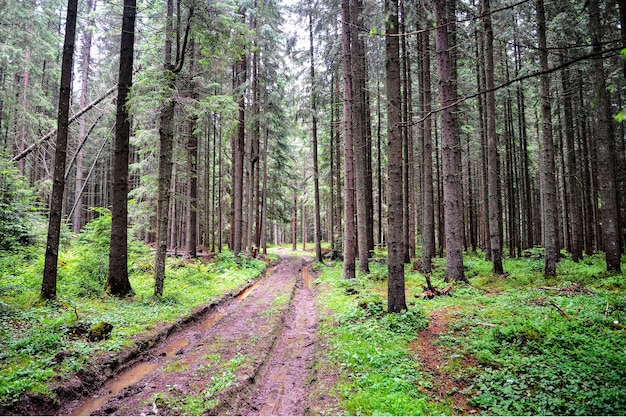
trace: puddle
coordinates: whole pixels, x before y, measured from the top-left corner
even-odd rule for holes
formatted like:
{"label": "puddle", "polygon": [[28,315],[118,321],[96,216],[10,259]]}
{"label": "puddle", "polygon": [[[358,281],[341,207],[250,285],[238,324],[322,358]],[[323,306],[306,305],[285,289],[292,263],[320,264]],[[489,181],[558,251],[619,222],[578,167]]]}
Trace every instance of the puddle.
{"label": "puddle", "polygon": [[258,281],[258,282],[250,286],[241,292],[241,293],[234,299],[239,302],[243,300],[248,297],[253,290],[257,288],[261,285],[261,281]]}
{"label": "puddle", "polygon": [[102,407],[105,402],[125,388],[126,388],[138,382],[144,377],[158,368],[161,365],[158,363],[142,362],[127,370],[105,385],[105,390],[107,390],[108,394],[96,398],[92,398],[88,400],[79,408],[75,410],[69,415],[76,416],[83,416],[88,415]]}
{"label": "puddle", "polygon": [[308,267],[303,268],[301,273],[304,283],[305,288],[306,288],[310,290],[314,287],[313,286],[314,277],[311,271],[311,266],[306,266]]}
{"label": "puddle", "polygon": [[[124,389],[137,383],[143,378],[157,369],[161,363],[141,362],[122,373],[104,386],[104,391],[108,393],[99,397],[90,398],[69,415],[80,416],[89,415],[103,406],[105,402],[117,394]],[[167,357],[172,357],[181,349],[189,345],[190,341],[184,337],[167,346],[161,351],[161,355]],[[206,330],[212,327],[226,315],[226,311],[217,311],[197,326],[200,330]],[[263,278],[241,292],[235,299],[236,303],[244,300],[257,288],[262,284]],[[271,267],[267,269],[265,278],[275,272],[275,267]]]}
{"label": "puddle", "polygon": [[167,357],[170,357],[174,355],[183,348],[189,345],[190,341],[184,338],[182,338],[172,343],[165,348],[161,354]]}
{"label": "puddle", "polygon": [[217,311],[212,315],[201,323],[198,327],[202,330],[206,330],[212,327],[221,319],[226,315],[226,312],[221,311]]}

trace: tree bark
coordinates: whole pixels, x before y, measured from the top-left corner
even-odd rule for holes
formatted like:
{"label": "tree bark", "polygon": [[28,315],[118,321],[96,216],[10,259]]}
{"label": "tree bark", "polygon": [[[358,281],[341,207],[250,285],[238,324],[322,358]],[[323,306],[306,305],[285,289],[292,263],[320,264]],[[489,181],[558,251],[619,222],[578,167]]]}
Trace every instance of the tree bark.
{"label": "tree bark", "polygon": [[68,0],[65,37],[63,51],[57,122],[58,126],[54,167],[52,196],[50,204],[49,221],[41,295],[45,299],[55,299],[58,267],[58,256],[62,218],[63,200],[65,185],[65,171],[67,152],[67,145],[69,133],[69,118],[72,72],[78,4],[78,0]]}
{"label": "tree bark", "polygon": [[447,18],[445,11],[446,0],[435,0],[435,14],[438,25],[436,31],[436,40],[438,60],[438,70],[440,93],[440,100],[442,107],[442,154],[444,197],[445,238],[446,248],[446,280],[465,281],[462,252],[463,241],[461,176],[462,172],[460,153],[461,148],[459,138],[455,133],[454,113],[456,106],[450,106],[456,100],[453,93],[452,76],[452,65],[448,43]]}
{"label": "tree bark", "polygon": [[[542,207],[543,211],[545,256],[545,265],[544,272],[547,277],[556,277],[556,266],[559,254],[558,240],[557,196],[555,174],[554,146],[553,141],[550,95],[550,77],[547,73],[540,76],[541,112],[542,121],[541,130],[543,147],[542,152],[541,174],[542,178],[541,190],[543,202]],[[543,0],[537,0],[537,27],[540,67],[542,71],[548,70],[548,57],[546,35],[546,25],[544,5]]]}
{"label": "tree bark", "polygon": [[[164,76],[167,82],[167,88],[161,110],[159,134],[160,139],[157,202],[157,244],[155,258],[155,296],[159,297],[163,295],[163,289],[165,277],[165,263],[167,254],[170,220],[170,207],[172,180],[175,102],[173,97],[176,77],[183,67],[191,21],[193,14],[193,8],[190,9],[183,43],[177,42],[175,63],[172,63],[172,40],[173,0],[167,0],[167,11],[164,68]],[[178,40],[180,36],[180,0],[178,6],[179,23],[176,28]]]}
{"label": "tree bark", "polygon": [[388,136],[388,241],[388,309],[390,313],[397,313],[407,309],[405,293],[404,262],[403,207],[402,143],[401,128],[400,56],[398,30],[398,0],[385,0],[385,7],[386,25],[385,54]]}
{"label": "tree bark", "polygon": [[354,195],[353,143],[353,119],[352,110],[353,106],[352,87],[354,80],[352,80],[351,55],[350,10],[350,0],[342,0],[342,54],[343,84],[344,88],[343,93],[343,107],[344,155],[344,188],[345,192],[344,207],[344,262],[343,275],[345,279],[356,279],[355,252],[355,229],[354,216],[355,212]]}
{"label": "tree bark", "polygon": [[314,228],[315,260],[322,263],[321,238],[321,226],[319,176],[318,159],[318,143],[317,120],[317,103],[316,90],[315,67],[315,61],[313,35],[313,27],[312,16],[309,14],[309,30],[310,54],[311,97],[312,125],[312,142],[313,164],[314,196]]}
{"label": "tree bark", "polygon": [[[593,108],[595,119],[599,189],[601,203],[602,233],[602,238],[606,261],[607,271],[621,272],[621,253],[619,233],[619,216],[615,180],[614,146],[608,129],[610,122],[609,117],[607,91],[603,65],[602,54],[592,59],[594,98]],[[602,28],[598,0],[589,0],[589,31],[591,36],[592,48],[593,53],[602,53]]]}
{"label": "tree bark", "polygon": [[350,57],[352,74],[351,83],[352,112],[351,116],[352,126],[354,180],[356,191],[356,211],[357,245],[360,273],[369,273],[368,257],[369,259],[368,231],[367,184],[366,180],[367,172],[366,131],[364,121],[365,60],[358,31],[360,20],[361,6],[359,0],[351,0],[350,9],[351,24],[350,29]]}
{"label": "tree bark", "polygon": [[[435,255],[435,236],[434,205],[432,143],[432,118],[430,117],[432,97],[430,70],[431,66],[430,53],[430,31],[425,31],[419,36],[421,37],[423,60],[422,83],[422,111],[425,116],[423,124],[422,189],[422,197],[423,201],[422,214],[422,272],[426,274],[432,272],[432,259]],[[421,0],[423,23],[423,27],[430,27],[430,21],[428,17],[431,9],[427,5],[426,0]]]}
{"label": "tree bark", "polygon": [[498,138],[496,130],[496,114],[494,86],[494,73],[495,69],[493,51],[493,32],[491,23],[490,6],[489,0],[483,0],[483,14],[485,53],[485,79],[487,92],[486,96],[487,142],[488,149],[487,160],[489,199],[489,225],[491,250],[492,270],[494,274],[499,275],[505,274],[502,263],[502,244],[499,231],[501,229],[502,215],[500,208],[501,195],[500,190],[500,162],[498,148]]}
{"label": "tree bark", "polygon": [[[186,256],[193,258],[197,258],[197,245],[198,241],[197,234],[198,212],[198,134],[196,130],[198,118],[194,111],[194,107],[190,105],[191,109],[190,114],[187,114],[186,126],[187,144],[188,179],[187,188],[188,197],[187,204],[186,229]],[[195,81],[193,80],[194,74],[194,68],[196,59],[195,54],[195,43],[192,39],[190,43],[190,65],[189,88],[189,95],[194,103],[198,98]]]}
{"label": "tree bark", "polygon": [[[93,25],[93,19],[90,15],[88,19],[85,31],[83,37],[83,44],[81,74],[80,107],[83,108],[87,105],[87,93],[89,81],[89,74],[91,54],[91,48],[93,33],[91,28]],[[82,146],[78,152],[77,150],[76,163],[75,192],[74,198],[75,202],[75,208],[72,221],[73,231],[76,235],[79,233],[83,223],[83,208],[81,191],[83,187],[83,172],[84,152]],[[79,143],[85,142],[86,134],[86,129],[87,121],[84,115],[79,118],[79,130],[78,139]],[[88,0],[86,6],[87,13],[95,12],[96,3],[92,0]]]}
{"label": "tree bark", "polygon": [[[243,188],[244,166],[245,144],[245,95],[243,91],[240,91],[239,108],[239,122],[237,131],[237,135],[234,141],[233,182],[233,201],[234,205],[233,220],[233,241],[231,245],[233,251],[237,256],[242,250],[243,226]],[[239,61],[237,67],[237,84],[238,88],[243,88],[247,78],[247,58],[244,54]]]}
{"label": "tree bark", "polygon": [[132,290],[128,276],[128,208],[127,204],[128,190],[129,158],[130,119],[127,107],[127,103],[132,83],[134,44],[136,5],[136,0],[125,0],[121,39],[116,124],[116,130],[111,178],[112,182],[111,188],[112,216],[111,237],[109,257],[109,270],[107,280],[107,293],[118,296],[125,296],[131,294]]}

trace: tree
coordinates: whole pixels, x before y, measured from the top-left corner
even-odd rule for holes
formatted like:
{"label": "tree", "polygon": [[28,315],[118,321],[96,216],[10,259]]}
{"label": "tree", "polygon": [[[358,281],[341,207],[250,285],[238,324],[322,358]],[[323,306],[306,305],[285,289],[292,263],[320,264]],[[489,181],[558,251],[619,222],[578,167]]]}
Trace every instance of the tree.
{"label": "tree", "polygon": [[364,274],[369,272],[368,258],[369,252],[368,236],[370,232],[368,214],[368,189],[367,184],[368,158],[366,134],[365,89],[366,79],[366,64],[363,52],[362,42],[359,37],[359,31],[362,6],[360,0],[350,0],[350,68],[352,72],[351,77],[351,96],[352,156],[353,160],[352,164],[356,199],[356,220],[357,248],[359,263],[359,271]]}
{"label": "tree", "polygon": [[598,0],[590,0],[588,4],[589,8],[589,31],[591,36],[592,50],[598,56],[592,59],[593,87],[593,110],[595,118],[595,127],[597,148],[598,174],[600,197],[602,204],[602,240],[604,247],[607,271],[621,272],[621,252],[619,234],[619,222],[616,191],[614,175],[615,169],[614,157],[615,151],[608,128],[609,122],[607,106],[608,100],[602,57],[602,29]]}
{"label": "tree", "polygon": [[439,78],[439,82],[441,110],[443,185],[446,255],[446,280],[465,281],[462,251],[463,239],[461,177],[462,171],[460,154],[461,148],[459,136],[455,134],[454,121],[455,101],[452,82],[452,66],[448,41],[448,33],[446,7],[446,0],[435,0],[435,17],[438,23],[436,30],[437,64],[437,71]]}
{"label": "tree", "polygon": [[[431,272],[432,268],[432,259],[435,254],[434,198],[433,189],[432,132],[432,119],[430,115],[431,109],[432,96],[430,70],[431,66],[430,53],[430,31],[425,31],[420,34],[420,38],[422,49],[422,71],[420,72],[422,79],[422,109],[423,117],[422,142],[423,146],[422,157],[422,272],[426,274]],[[428,18],[429,11],[426,0],[421,0],[422,15],[423,27],[429,27],[430,22]]]}
{"label": "tree", "polygon": [[311,91],[312,133],[313,169],[314,191],[314,224],[315,260],[322,263],[321,238],[321,225],[320,202],[319,176],[318,157],[317,106],[315,70],[315,62],[313,32],[312,13],[310,11],[309,20],[310,61]]}
{"label": "tree", "polygon": [[[83,43],[81,71],[80,107],[83,108],[87,105],[90,63],[94,20],[90,15],[83,36]],[[73,231],[75,234],[79,234],[83,221],[83,214],[82,193],[84,180],[83,176],[84,148],[81,146],[77,152],[76,161],[75,195],[75,207],[72,221]],[[79,118],[79,129],[78,140],[79,144],[85,142],[87,135],[86,128],[87,123],[86,116],[84,115]],[[88,0],[85,9],[89,13],[94,12],[97,3],[92,0]]]}
{"label": "tree", "polygon": [[342,0],[342,51],[343,91],[343,120],[344,142],[344,188],[345,192],[344,207],[344,262],[343,275],[345,279],[351,279],[356,277],[355,264],[355,230],[354,215],[355,211],[354,196],[353,137],[353,116],[352,112],[353,106],[352,87],[354,80],[352,79],[351,56],[350,6],[350,0]]}
{"label": "tree", "polygon": [[493,265],[493,273],[499,275],[504,273],[502,262],[502,244],[500,240],[500,231],[502,220],[500,208],[501,195],[499,183],[500,179],[500,161],[498,149],[498,136],[496,130],[496,115],[494,83],[493,31],[491,21],[490,0],[483,0],[483,11],[485,64],[486,98],[486,127],[488,151],[488,179],[489,201],[489,227],[491,250],[491,258]]}
{"label": "tree", "polygon": [[397,313],[407,309],[405,295],[404,257],[403,208],[402,142],[400,110],[401,103],[400,90],[400,65],[398,27],[398,0],[385,0],[385,8],[386,22],[385,26],[386,36],[385,55],[387,108],[388,162],[388,176],[389,180],[388,199],[388,304],[389,313]]}
{"label": "tree", "polygon": [[540,77],[541,111],[542,157],[541,170],[542,180],[541,184],[542,204],[542,213],[544,233],[545,259],[545,265],[544,272],[546,276],[552,277],[556,275],[556,265],[559,254],[557,208],[557,196],[555,174],[554,148],[552,130],[552,118],[550,98],[550,76],[547,72],[548,68],[548,56],[546,36],[546,20],[543,0],[537,0],[537,30],[539,50],[540,69],[543,73]]}
{"label": "tree", "polygon": [[[176,60],[172,61],[172,40],[173,0],[167,0],[167,12],[165,46],[165,55],[163,73],[166,84],[165,95],[161,109],[159,135],[159,167],[157,201],[157,245],[155,257],[155,296],[162,296],[165,277],[165,260],[167,255],[169,216],[171,191],[174,126],[174,118],[175,102],[173,97],[176,77],[183,68],[194,9],[189,8],[187,23],[184,35],[183,42],[176,42]],[[180,22],[180,1],[178,1],[178,24],[176,25],[177,39],[180,40],[181,27]]]}
{"label": "tree", "polygon": [[130,119],[127,106],[128,97],[132,86],[134,43],[136,8],[136,0],[124,0],[124,9],[120,50],[120,58],[117,105],[113,161],[111,172],[112,181],[111,194],[112,207],[111,211],[112,217],[109,259],[109,269],[107,279],[107,293],[118,296],[124,296],[133,293],[128,276],[128,190]]}
{"label": "tree", "polygon": [[77,18],[78,0],[68,0],[65,36],[63,51],[57,122],[58,128],[54,167],[52,197],[50,202],[49,221],[41,296],[45,299],[56,299],[57,268],[63,207],[63,201],[65,186],[65,174],[69,128],[69,117],[73,58],[75,43],[76,22]]}

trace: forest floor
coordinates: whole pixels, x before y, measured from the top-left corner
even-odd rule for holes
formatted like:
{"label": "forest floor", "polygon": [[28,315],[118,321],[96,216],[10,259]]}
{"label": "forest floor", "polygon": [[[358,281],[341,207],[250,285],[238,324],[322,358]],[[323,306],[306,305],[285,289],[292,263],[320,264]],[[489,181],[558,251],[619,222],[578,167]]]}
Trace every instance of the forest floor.
{"label": "forest floor", "polygon": [[310,259],[281,254],[281,261],[262,278],[230,300],[196,321],[172,333],[164,340],[140,355],[139,359],[126,367],[120,366],[120,372],[87,398],[79,399],[63,404],[56,414],[62,415],[165,415],[178,414],[189,415],[206,413],[213,414],[256,415],[301,415],[307,412],[307,386],[316,340],[317,319],[311,288]]}

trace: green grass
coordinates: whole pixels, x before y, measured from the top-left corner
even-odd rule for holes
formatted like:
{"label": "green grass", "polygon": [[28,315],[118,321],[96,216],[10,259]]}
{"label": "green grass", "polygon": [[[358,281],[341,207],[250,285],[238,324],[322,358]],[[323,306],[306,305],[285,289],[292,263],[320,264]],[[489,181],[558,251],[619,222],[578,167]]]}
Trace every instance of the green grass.
{"label": "green grass", "polygon": [[[506,278],[491,275],[491,263],[484,261],[484,254],[465,254],[466,273],[472,285],[457,285],[451,296],[425,300],[416,298],[426,281],[421,274],[406,267],[406,291],[411,321],[396,315],[385,315],[386,272],[383,264],[371,263],[372,272],[352,282],[342,280],[342,264],[322,268],[317,283],[331,290],[319,292],[318,299],[322,320],[320,336],[329,357],[326,369],[339,369],[340,377],[332,390],[347,414],[384,414],[401,415],[454,414],[447,403],[435,402],[418,388],[433,386],[430,378],[420,367],[418,359],[407,347],[417,336],[417,330],[424,325],[423,313],[441,310],[450,316],[449,329],[438,338],[437,346],[447,358],[440,366],[452,379],[471,383],[465,391],[471,405],[486,414],[509,415],[625,415],[626,408],[626,331],[615,327],[612,322],[626,323],[626,276],[606,274],[602,255],[593,255],[576,264],[566,257],[559,263],[557,279],[544,278],[542,252],[534,249],[518,259],[505,259]],[[437,288],[444,288],[445,260],[435,258],[432,279]],[[592,291],[594,296],[541,289],[540,287],[563,288],[577,283]],[[570,318],[564,316],[554,305],[562,309]]]}
{"label": "green grass", "polygon": [[[212,262],[167,259],[164,297],[154,298],[153,257],[152,250],[136,241],[131,244],[130,282],[136,295],[123,299],[102,295],[106,278],[107,243],[101,228],[106,228],[106,219],[93,222],[76,240],[63,246],[59,256],[58,300],[44,303],[40,298],[44,251],[42,247],[31,247],[19,253],[0,253],[0,404],[7,405],[18,400],[24,392],[49,394],[47,383],[57,376],[64,378],[82,368],[93,355],[105,351],[119,351],[132,345],[132,337],[166,323],[172,323],[189,314],[198,306],[215,301],[228,292],[240,288],[264,272],[266,263],[255,259],[239,259],[227,252],[220,255]],[[90,343],[77,330],[102,321],[112,324],[113,329],[109,339]]]}
{"label": "green grass", "polygon": [[[420,391],[418,382],[422,378],[417,361],[413,358],[407,343],[416,338],[419,330],[426,327],[427,321],[421,308],[413,307],[406,313],[391,315],[385,314],[386,304],[379,294],[381,281],[365,279],[351,282],[343,280],[341,263],[331,268],[326,268],[316,283],[331,289],[321,293],[318,298],[320,310],[333,313],[321,316],[320,336],[323,349],[328,351],[329,368],[339,370],[339,382],[335,389],[347,413],[358,415],[414,415],[437,414],[444,412],[446,408],[433,403]],[[377,275],[381,271],[376,271],[371,275]],[[373,271],[378,267],[372,266]]]}

